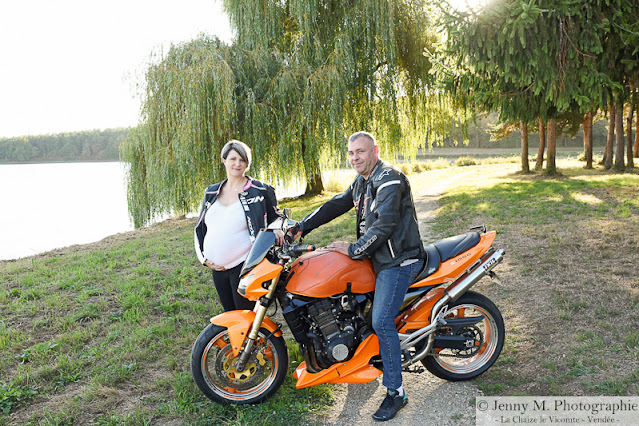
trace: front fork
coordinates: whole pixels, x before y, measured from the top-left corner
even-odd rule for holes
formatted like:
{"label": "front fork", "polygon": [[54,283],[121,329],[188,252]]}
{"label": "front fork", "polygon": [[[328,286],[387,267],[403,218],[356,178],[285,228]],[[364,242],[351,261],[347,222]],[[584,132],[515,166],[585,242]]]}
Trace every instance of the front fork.
{"label": "front fork", "polygon": [[[249,359],[255,342],[258,336],[258,333],[266,314],[268,308],[273,302],[273,298],[279,277],[279,275],[271,279],[267,295],[260,299],[259,303],[257,303],[254,309],[255,317],[250,331],[246,340],[246,343],[238,358],[238,360],[235,366],[238,372],[242,372],[244,370]],[[262,304],[264,300],[266,304]]]}

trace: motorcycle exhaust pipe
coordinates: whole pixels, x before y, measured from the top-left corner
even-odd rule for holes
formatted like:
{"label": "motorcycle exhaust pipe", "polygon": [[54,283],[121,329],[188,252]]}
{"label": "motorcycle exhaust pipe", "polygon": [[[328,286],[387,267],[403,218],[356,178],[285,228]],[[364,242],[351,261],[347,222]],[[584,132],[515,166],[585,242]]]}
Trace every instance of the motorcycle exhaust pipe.
{"label": "motorcycle exhaust pipe", "polygon": [[422,329],[414,333],[407,339],[402,342],[402,349],[405,349],[404,344],[413,346],[422,340],[428,337],[428,342],[425,348],[409,360],[405,361],[402,366],[406,367],[424,358],[431,350],[434,343],[434,333],[435,327],[433,325],[437,320],[437,316],[440,311],[447,303],[456,301],[460,297],[503,260],[505,252],[503,249],[499,249],[488,257],[487,259],[465,277],[450,285],[446,290],[442,298],[436,302],[431,311],[430,324]]}
{"label": "motorcycle exhaust pipe", "polygon": [[[484,276],[492,270],[496,265],[502,261],[505,253],[503,249],[499,249],[478,267],[473,270],[469,275],[456,285],[454,284],[450,286],[445,290],[451,301],[455,301],[471,287],[479,281]],[[431,322],[433,319],[433,312],[431,315]]]}

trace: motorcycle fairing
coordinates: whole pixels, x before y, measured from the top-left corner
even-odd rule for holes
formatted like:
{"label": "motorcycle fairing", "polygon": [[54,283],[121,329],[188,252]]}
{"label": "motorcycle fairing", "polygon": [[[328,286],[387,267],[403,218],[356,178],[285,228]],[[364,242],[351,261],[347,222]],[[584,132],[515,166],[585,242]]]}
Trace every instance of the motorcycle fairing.
{"label": "motorcycle fairing", "polygon": [[254,268],[261,263],[275,242],[275,234],[269,230],[261,229],[258,233],[256,238],[245,260],[239,276],[244,276]]}
{"label": "motorcycle fairing", "polygon": [[[409,288],[416,288],[430,286],[434,286],[452,282],[470,268],[491,246],[496,236],[496,232],[492,231],[482,235],[479,243],[470,249],[447,261],[443,262],[437,272],[414,284]],[[395,321],[399,333],[409,334],[426,326],[430,323],[430,318],[432,309],[435,304],[451,286],[445,287],[438,287],[431,290],[420,300],[413,306],[399,316]]]}
{"label": "motorcycle fairing", "polygon": [[[210,322],[219,326],[226,327],[234,356],[238,356],[245,338],[247,337],[255,319],[255,312],[247,310],[228,311],[211,318]],[[267,317],[265,317],[262,322],[261,326],[273,333],[276,337],[280,337],[282,333],[278,328],[277,324]]]}
{"label": "motorcycle fairing", "polygon": [[347,292],[347,283],[351,283],[350,291],[354,294],[363,294],[374,291],[376,276],[370,259],[354,260],[343,254],[334,251],[318,250],[299,257],[290,268],[289,280],[285,289],[291,293],[307,297],[320,298],[328,297]]}
{"label": "motorcycle fairing", "polygon": [[370,365],[370,359],[374,356],[379,354],[379,342],[377,336],[373,334],[364,340],[359,346],[351,359],[345,362],[340,362],[335,364],[328,368],[317,373],[311,373],[307,371],[305,361],[295,371],[294,376],[297,380],[296,387],[300,389],[325,383],[367,383],[374,380],[382,374],[382,371]]}
{"label": "motorcycle fairing", "polygon": [[424,327],[430,323],[430,317],[432,309],[436,302],[440,300],[446,290],[442,286],[431,291],[413,306],[405,312],[400,315],[395,321],[398,332],[404,334],[410,334]]}
{"label": "motorcycle fairing", "polygon": [[241,278],[238,288],[238,292],[247,299],[255,302],[268,293],[268,289],[262,285],[265,281],[269,281],[274,278],[278,277],[283,268],[281,265],[272,263],[265,259],[264,259],[256,266],[253,267],[247,275]]}

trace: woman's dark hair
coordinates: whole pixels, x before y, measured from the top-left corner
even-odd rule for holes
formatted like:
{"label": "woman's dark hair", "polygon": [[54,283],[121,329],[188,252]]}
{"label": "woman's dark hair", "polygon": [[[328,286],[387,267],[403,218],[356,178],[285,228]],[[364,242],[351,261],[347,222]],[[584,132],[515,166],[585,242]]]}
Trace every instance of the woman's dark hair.
{"label": "woman's dark hair", "polygon": [[248,165],[247,170],[250,167],[252,159],[251,154],[251,149],[244,143],[240,141],[236,140],[231,140],[221,149],[221,159],[226,160],[231,150],[236,151],[240,156]]}

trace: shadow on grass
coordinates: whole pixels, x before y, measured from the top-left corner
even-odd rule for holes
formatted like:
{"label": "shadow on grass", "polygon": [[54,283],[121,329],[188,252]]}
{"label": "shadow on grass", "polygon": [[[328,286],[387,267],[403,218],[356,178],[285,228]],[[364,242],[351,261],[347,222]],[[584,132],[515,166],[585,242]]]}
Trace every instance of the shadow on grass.
{"label": "shadow on grass", "polygon": [[639,324],[639,280],[635,273],[639,258],[639,176],[634,173],[619,174],[567,169],[560,179],[529,175],[510,175],[490,185],[479,182],[456,188],[441,198],[437,222],[443,234],[456,234],[468,224],[484,223],[501,232],[495,244],[506,249],[506,259],[496,272],[502,276],[502,285],[481,283],[477,288],[495,301],[504,314],[508,336],[504,350],[495,366],[477,381],[485,393],[511,395],[631,395],[639,392],[639,342],[635,327],[626,327],[621,324]]}
{"label": "shadow on grass", "polygon": [[478,215],[485,217],[494,227],[523,222],[536,225],[552,224],[560,220],[582,220],[588,218],[602,218],[611,215],[629,216],[639,214],[638,190],[639,186],[639,175],[631,174],[620,175],[602,174],[587,174],[581,178],[568,175],[561,178],[541,178],[537,175],[509,175],[506,181],[485,188],[467,187],[459,188],[441,197],[440,202],[442,206],[438,222],[443,225],[450,221],[463,225],[469,223]]}

